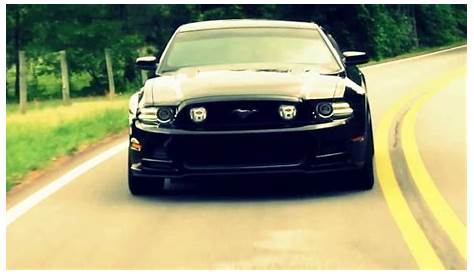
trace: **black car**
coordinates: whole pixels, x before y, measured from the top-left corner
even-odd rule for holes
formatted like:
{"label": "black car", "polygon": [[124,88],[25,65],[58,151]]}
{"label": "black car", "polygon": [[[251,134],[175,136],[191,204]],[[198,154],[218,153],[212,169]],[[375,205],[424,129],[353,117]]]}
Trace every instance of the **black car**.
{"label": "black car", "polygon": [[355,65],[367,62],[368,58],[365,52],[349,51],[341,53],[335,41],[324,29],[313,23],[261,20],[222,20],[193,23],[180,26],[170,40],[159,61],[153,56],[137,58],[137,66],[141,69],[153,71],[153,76],[146,81],[142,89],[131,97],[129,105],[130,136],[128,173],[129,187],[132,194],[143,194],[152,189],[163,189],[165,177],[169,179],[224,175],[278,174],[305,174],[317,177],[317,173],[332,171],[352,171],[350,183],[361,189],[371,189],[373,185],[373,143],[371,117],[364,76]]}

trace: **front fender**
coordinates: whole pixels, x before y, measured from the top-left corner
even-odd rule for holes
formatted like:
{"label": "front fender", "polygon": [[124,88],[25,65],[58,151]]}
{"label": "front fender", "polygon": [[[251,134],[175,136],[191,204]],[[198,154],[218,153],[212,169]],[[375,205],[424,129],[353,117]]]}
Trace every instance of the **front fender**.
{"label": "front fender", "polygon": [[128,115],[129,125],[131,125],[133,123],[133,119],[136,117],[136,113],[138,108],[139,102],[141,96],[140,95],[142,91],[139,91],[135,93],[130,97],[129,102]]}

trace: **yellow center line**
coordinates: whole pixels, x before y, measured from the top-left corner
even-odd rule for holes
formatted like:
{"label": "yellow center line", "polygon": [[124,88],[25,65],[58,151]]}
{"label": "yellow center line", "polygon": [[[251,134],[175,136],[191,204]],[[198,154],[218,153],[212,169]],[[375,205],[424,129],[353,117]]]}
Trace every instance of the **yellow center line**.
{"label": "yellow center line", "polygon": [[[401,139],[402,149],[406,159],[408,168],[413,180],[431,211],[433,215],[447,234],[461,255],[466,261],[466,227],[461,221],[439,191],[425,166],[416,144],[415,125],[417,115],[423,105],[434,96],[447,87],[451,81],[435,81],[430,86],[429,91],[418,99],[404,117],[401,129]],[[465,74],[465,68],[454,72],[453,74],[459,76],[460,73]]]}
{"label": "yellow center line", "polygon": [[396,179],[390,155],[389,141],[391,124],[396,117],[400,109],[413,98],[416,96],[416,92],[409,92],[406,96],[389,108],[382,118],[375,135],[375,143],[376,151],[375,158],[376,170],[378,181],[390,211],[408,247],[420,269],[444,269],[443,265],[409,208]]}
{"label": "yellow center line", "polygon": [[405,241],[420,269],[444,269],[444,266],[434,250],[426,236],[414,217],[400,188],[395,175],[390,155],[390,136],[391,124],[397,117],[398,113],[420,94],[426,90],[436,90],[459,73],[459,70],[455,70],[433,80],[425,83],[417,87],[390,107],[384,114],[377,129],[375,136],[375,145],[376,149],[375,160],[377,177],[384,196],[390,211],[396,223],[400,230]]}

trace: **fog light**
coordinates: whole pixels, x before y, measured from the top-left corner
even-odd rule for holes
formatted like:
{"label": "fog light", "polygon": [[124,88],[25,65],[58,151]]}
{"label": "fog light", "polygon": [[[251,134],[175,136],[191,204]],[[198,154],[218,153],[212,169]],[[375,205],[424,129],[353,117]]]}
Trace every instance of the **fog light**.
{"label": "fog light", "polygon": [[207,117],[207,112],[205,108],[203,107],[199,107],[197,108],[191,108],[190,111],[190,117],[194,122],[199,123],[204,121]]}
{"label": "fog light", "polygon": [[282,118],[286,120],[290,120],[294,118],[296,115],[296,107],[292,105],[281,105],[279,108],[279,113]]}
{"label": "fog light", "polygon": [[141,145],[137,139],[135,138],[131,138],[130,141],[130,148],[133,150],[137,151],[141,151]]}
{"label": "fog light", "polygon": [[160,107],[157,112],[157,117],[159,122],[162,123],[166,123],[170,122],[173,117],[173,111],[171,108],[167,107]]}
{"label": "fog light", "polygon": [[325,103],[320,103],[316,106],[316,110],[319,116],[323,118],[329,118],[333,113],[333,108],[331,103],[323,102]]}

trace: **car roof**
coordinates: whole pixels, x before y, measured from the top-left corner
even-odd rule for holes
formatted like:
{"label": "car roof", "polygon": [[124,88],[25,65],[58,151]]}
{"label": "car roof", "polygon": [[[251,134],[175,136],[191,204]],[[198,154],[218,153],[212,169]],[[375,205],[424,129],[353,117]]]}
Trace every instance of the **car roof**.
{"label": "car roof", "polygon": [[318,27],[315,23],[302,22],[290,21],[270,20],[258,19],[230,19],[228,20],[218,20],[204,21],[186,24],[180,26],[177,30],[177,32],[184,32],[202,30],[210,29],[233,28],[241,28],[264,27],[287,28],[314,29]]}

